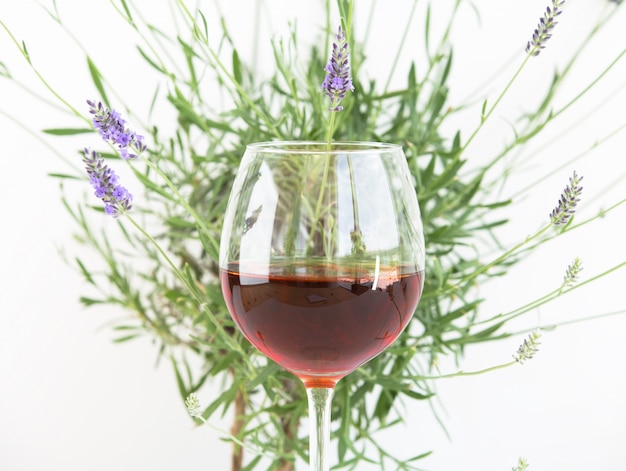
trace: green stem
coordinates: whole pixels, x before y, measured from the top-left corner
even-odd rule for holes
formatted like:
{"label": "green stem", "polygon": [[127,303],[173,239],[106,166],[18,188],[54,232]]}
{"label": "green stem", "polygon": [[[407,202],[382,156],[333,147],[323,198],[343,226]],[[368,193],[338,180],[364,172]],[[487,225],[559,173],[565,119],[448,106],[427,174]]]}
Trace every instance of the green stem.
{"label": "green stem", "polygon": [[85,117],[75,108],[58,93],[54,89],[46,80],[43,76],[33,64],[24,42],[20,44],[10,30],[1,19],[0,24],[20,51],[27,62],[37,77],[43,84],[54,96],[77,116],[90,124],[90,120]]}
{"label": "green stem", "polygon": [[507,322],[528,312],[561,296],[569,293],[621,269],[626,266],[626,261],[623,261],[590,278],[571,286],[567,287],[562,286],[539,298],[509,312],[496,315],[488,319],[474,323],[473,326],[488,324],[496,322]]}
{"label": "green stem", "polygon": [[553,330],[559,327],[591,321],[626,314],[626,309],[622,310],[614,311],[604,313],[581,317],[579,318],[552,324],[543,325],[535,328],[512,332],[511,335],[522,335],[537,329],[542,331]]}
{"label": "green stem", "polygon": [[[531,183],[517,191],[509,195],[510,199],[515,199],[522,195],[526,194],[531,189],[536,188],[537,184],[542,182],[548,179],[557,172],[569,167],[600,146],[621,133],[626,129],[626,123],[619,126],[612,131],[600,138],[596,139],[592,145],[567,161],[548,172],[544,175],[533,179]],[[544,145],[539,149],[529,152],[529,155],[538,155],[540,150],[546,150],[548,146],[554,143],[556,139],[551,139],[548,145]],[[588,204],[591,200],[585,198],[585,202]],[[609,185],[611,188],[613,185]]]}
{"label": "green stem", "polygon": [[351,155],[347,155],[347,162],[350,178],[351,195],[352,199],[352,204],[354,224],[354,231],[359,230],[360,225],[359,222],[359,217],[357,205],[357,199],[354,172]]}
{"label": "green stem", "polygon": [[406,40],[411,29],[413,18],[414,18],[418,1],[414,0],[412,7],[407,19],[403,33],[402,37],[399,43],[400,47],[397,48],[395,56],[386,81],[385,85],[383,89],[383,93],[388,92],[391,82],[395,74],[396,69],[402,52],[407,42]]}
{"label": "green stem", "polygon": [[230,433],[211,423],[201,415],[194,415],[193,417],[201,421],[203,425],[207,426],[209,427],[223,436],[234,443],[249,451],[255,456],[259,455],[267,458],[274,461],[276,457],[271,455],[263,450],[258,448],[254,448],[250,446],[235,436]]}
{"label": "green stem", "polygon": [[506,94],[518,77],[531,56],[527,55],[522,63],[518,68],[511,79],[508,82],[502,91],[498,96],[496,100],[486,113],[482,115],[480,123],[470,136],[463,146],[460,148],[459,154],[463,153],[479,132],[502,100]]}
{"label": "green stem", "polygon": [[626,48],[619,53],[618,55],[601,73],[580,92],[571,100],[564,106],[552,115],[551,114],[551,119],[555,118],[564,112],[581,98],[587,94],[589,90],[596,86],[596,85],[621,59],[626,53]]}
{"label": "green stem", "polygon": [[[306,249],[307,253],[312,248],[311,246],[317,225],[319,220],[325,192],[327,185],[330,166],[330,149],[332,145],[328,144],[328,152],[325,157],[324,170],[320,187],[320,190],[313,217],[311,224],[311,227],[307,243]],[[330,256],[330,253],[326,254]]]}
{"label": "green stem", "polygon": [[[610,64],[573,98],[567,102],[568,103],[555,112],[551,112],[540,122],[530,129],[530,124],[537,121],[538,115],[534,116],[532,121],[527,128],[527,132],[522,132],[515,140],[508,145],[494,158],[485,166],[481,170],[481,174],[485,174],[490,169],[514,148],[536,135],[552,121],[562,114],[588,93],[591,89],[595,87],[600,80],[610,72],[613,68],[626,53],[625,48]],[[579,53],[583,50],[582,46],[559,76],[558,80],[553,86],[553,90],[556,90],[557,85],[562,82],[573,65]],[[589,41],[596,31],[595,30],[587,38]]]}
{"label": "green stem", "polygon": [[330,151],[332,144],[332,140],[334,133],[335,120],[336,112],[331,110],[330,117],[328,130],[327,139],[327,150]]}
{"label": "green stem", "polygon": [[508,362],[479,370],[471,371],[463,371],[461,370],[454,373],[450,373],[441,375],[426,376],[416,375],[411,379],[418,380],[429,380],[448,379],[452,378],[463,377],[476,376],[492,372],[498,370],[510,367],[518,363],[517,361]]}
{"label": "green stem", "polygon": [[466,285],[479,276],[487,272],[488,270],[502,262],[525,246],[545,233],[553,224],[548,224],[534,234],[526,237],[526,238],[508,250],[484,265],[483,265],[460,280],[458,281],[457,286],[453,285],[443,292],[442,295],[446,293],[446,292],[453,293],[458,285]]}

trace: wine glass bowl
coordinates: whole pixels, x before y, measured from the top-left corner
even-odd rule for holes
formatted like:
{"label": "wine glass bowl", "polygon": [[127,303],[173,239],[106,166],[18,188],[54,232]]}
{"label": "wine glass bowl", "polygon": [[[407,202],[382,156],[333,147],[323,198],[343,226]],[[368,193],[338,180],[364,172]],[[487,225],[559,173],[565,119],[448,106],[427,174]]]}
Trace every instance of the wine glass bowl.
{"label": "wine glass bowl", "polygon": [[[232,188],[225,216],[220,249],[220,267],[222,287],[227,306],[236,324],[247,339],[263,353],[304,381],[307,392],[328,390],[318,402],[328,402],[337,381],[387,348],[403,331],[413,315],[422,292],[425,254],[422,227],[415,189],[401,146],[389,144],[357,142],[334,143],[306,142],[269,142],[248,145]],[[325,469],[323,454],[316,439],[311,448],[312,469]],[[318,401],[317,396],[309,394],[309,401]]]}
{"label": "wine glass bowl", "polygon": [[376,143],[349,143],[333,144],[306,142],[257,143],[248,146],[233,187],[225,219],[220,258],[223,292],[232,316],[246,338],[264,354],[302,379],[308,387],[332,384],[387,348],[405,328],[417,305],[423,287],[424,245],[418,206],[404,154],[399,146]]}

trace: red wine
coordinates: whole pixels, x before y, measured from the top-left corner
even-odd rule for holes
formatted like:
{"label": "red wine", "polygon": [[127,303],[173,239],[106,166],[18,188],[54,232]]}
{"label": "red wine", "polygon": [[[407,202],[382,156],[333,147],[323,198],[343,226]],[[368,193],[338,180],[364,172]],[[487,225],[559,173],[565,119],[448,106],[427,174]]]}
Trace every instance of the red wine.
{"label": "red wine", "polygon": [[423,286],[423,273],[398,274],[397,269],[380,269],[377,278],[358,278],[347,276],[327,275],[328,267],[321,267],[317,272],[309,267],[306,274],[289,274],[251,275],[239,273],[236,265],[222,271],[222,287],[225,299],[232,316],[248,340],[264,354],[302,379],[307,387],[332,387],[340,379],[387,348],[401,333],[411,318],[419,300]]}

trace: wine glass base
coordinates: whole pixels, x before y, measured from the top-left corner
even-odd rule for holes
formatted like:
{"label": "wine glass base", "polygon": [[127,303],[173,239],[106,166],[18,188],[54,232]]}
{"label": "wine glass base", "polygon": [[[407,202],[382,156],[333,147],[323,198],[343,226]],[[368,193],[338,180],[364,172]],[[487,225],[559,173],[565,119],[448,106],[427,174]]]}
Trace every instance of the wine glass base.
{"label": "wine glass base", "polygon": [[324,373],[313,373],[310,371],[303,371],[290,368],[285,368],[290,372],[299,378],[304,384],[307,389],[312,388],[334,388],[338,381],[353,371],[353,370],[348,371]]}
{"label": "wine glass base", "polygon": [[340,377],[332,376],[334,377],[316,377],[297,375],[299,374],[295,373],[304,384],[305,388],[309,389],[312,388],[334,388],[337,383],[344,375]]}

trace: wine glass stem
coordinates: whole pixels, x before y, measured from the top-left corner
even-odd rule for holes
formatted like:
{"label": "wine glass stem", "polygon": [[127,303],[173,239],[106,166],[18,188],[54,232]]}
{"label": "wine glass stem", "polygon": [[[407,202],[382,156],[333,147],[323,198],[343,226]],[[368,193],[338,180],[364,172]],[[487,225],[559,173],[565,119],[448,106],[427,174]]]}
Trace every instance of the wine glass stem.
{"label": "wine glass stem", "polygon": [[327,458],[330,439],[330,422],[331,406],[334,388],[307,388],[310,429],[309,439],[310,461],[310,471],[329,471],[329,466]]}

